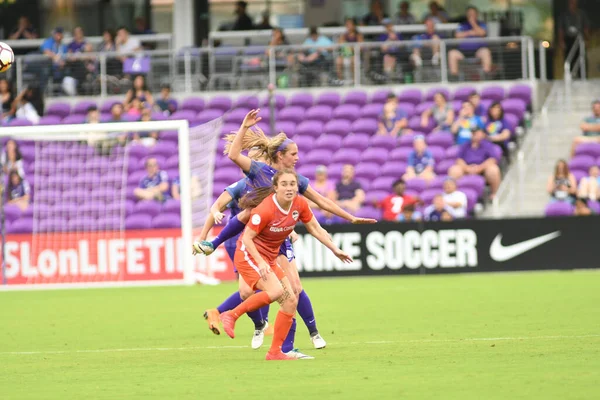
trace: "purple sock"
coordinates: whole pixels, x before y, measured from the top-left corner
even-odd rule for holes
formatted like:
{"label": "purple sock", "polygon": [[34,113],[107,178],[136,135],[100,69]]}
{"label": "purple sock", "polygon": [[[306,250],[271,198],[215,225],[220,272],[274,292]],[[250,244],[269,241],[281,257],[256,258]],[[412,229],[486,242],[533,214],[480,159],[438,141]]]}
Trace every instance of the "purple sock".
{"label": "purple sock", "polygon": [[260,309],[260,310],[263,322],[264,321],[268,321],[268,317],[270,306],[271,305],[267,305]]}
{"label": "purple sock", "polygon": [[311,302],[308,296],[304,290],[300,293],[297,308],[297,312],[302,318],[305,324],[308,329],[311,336],[318,334],[318,330],[316,325],[316,321],[313,310]]}
{"label": "purple sock", "polygon": [[293,321],[287,336],[285,339],[281,349],[283,351],[282,352],[286,353],[294,349],[294,345],[296,326],[296,320],[297,319],[293,318]]}
{"label": "purple sock", "polygon": [[[243,301],[240,296],[239,292],[235,292],[225,300],[222,304],[217,307],[218,313],[223,313],[231,310],[238,306]],[[248,317],[252,320],[254,324],[256,329],[260,329],[264,324],[260,310],[255,310],[247,313]]]}
{"label": "purple sock", "polygon": [[227,224],[223,229],[211,242],[213,244],[213,248],[215,249],[228,239],[233,238],[244,230],[245,224],[241,223],[238,219],[236,215],[235,217],[231,218]]}

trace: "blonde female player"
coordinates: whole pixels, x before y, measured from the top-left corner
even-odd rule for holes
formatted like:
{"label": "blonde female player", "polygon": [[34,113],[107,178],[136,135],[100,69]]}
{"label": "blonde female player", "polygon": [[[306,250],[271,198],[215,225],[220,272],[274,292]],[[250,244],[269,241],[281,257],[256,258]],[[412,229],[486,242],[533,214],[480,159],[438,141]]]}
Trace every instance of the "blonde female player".
{"label": "blonde female player", "polygon": [[242,315],[250,311],[257,310],[275,301],[280,302],[280,309],[275,321],[273,340],[265,360],[294,360],[300,358],[310,358],[286,355],[282,350],[282,346],[291,328],[297,304],[297,297],[293,295],[290,281],[277,261],[281,246],[299,221],[304,223],[309,233],[322,243],[341,260],[348,263],[352,262],[352,258],[335,246],[327,232],[322,228],[314,217],[306,200],[298,194],[298,177],[294,171],[285,169],[274,174],[272,187],[262,187],[244,196],[240,205],[246,209],[252,208],[250,220],[238,243],[234,259],[236,267],[243,280],[254,290],[260,288],[261,292],[253,294],[237,307],[220,315],[220,319],[226,332],[231,338],[235,337],[234,330],[236,320]]}

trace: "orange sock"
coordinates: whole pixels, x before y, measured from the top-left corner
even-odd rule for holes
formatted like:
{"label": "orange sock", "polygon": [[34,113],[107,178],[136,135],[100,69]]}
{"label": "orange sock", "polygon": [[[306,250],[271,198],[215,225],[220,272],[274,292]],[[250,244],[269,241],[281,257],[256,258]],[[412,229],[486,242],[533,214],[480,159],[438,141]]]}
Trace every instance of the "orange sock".
{"label": "orange sock", "polygon": [[294,314],[290,314],[279,310],[275,321],[274,332],[272,343],[271,347],[269,351],[272,352],[280,352],[282,345],[284,341],[287,336],[293,321]]}
{"label": "orange sock", "polygon": [[238,319],[242,315],[248,312],[254,311],[259,309],[271,303],[268,293],[263,291],[252,295],[235,308],[232,311],[234,318]]}

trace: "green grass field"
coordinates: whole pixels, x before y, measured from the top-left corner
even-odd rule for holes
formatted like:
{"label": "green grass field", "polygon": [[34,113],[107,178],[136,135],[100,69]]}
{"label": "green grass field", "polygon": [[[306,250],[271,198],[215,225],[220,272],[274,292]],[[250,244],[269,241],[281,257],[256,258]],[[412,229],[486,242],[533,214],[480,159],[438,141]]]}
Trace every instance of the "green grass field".
{"label": "green grass field", "polygon": [[[298,324],[297,346],[317,359],[292,362],[264,362],[266,346],[256,352],[249,348],[252,326],[245,316],[236,327],[237,339],[212,335],[201,316],[204,308],[217,305],[236,285],[154,288],[74,290],[0,293],[0,399],[127,399],[131,398],[182,399],[434,399],[600,399],[600,272],[553,272],[541,273],[305,280],[303,285],[313,300],[321,333],[328,342],[326,350],[313,350],[301,319]],[[276,305],[271,310],[272,320],[276,312]]]}

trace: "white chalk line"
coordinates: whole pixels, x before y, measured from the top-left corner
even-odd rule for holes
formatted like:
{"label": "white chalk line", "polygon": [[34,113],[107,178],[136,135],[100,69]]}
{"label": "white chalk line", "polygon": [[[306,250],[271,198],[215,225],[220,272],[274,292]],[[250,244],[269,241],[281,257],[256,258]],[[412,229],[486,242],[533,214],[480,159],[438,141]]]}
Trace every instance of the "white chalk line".
{"label": "white chalk line", "polygon": [[[518,337],[499,337],[477,338],[439,339],[422,339],[391,341],[376,341],[337,343],[329,343],[330,346],[337,346],[341,347],[348,346],[369,345],[392,344],[437,343],[452,343],[467,342],[490,341],[558,340],[565,340],[595,338],[599,338],[600,334],[591,334],[589,335],[566,335],[544,336]],[[239,345],[223,346],[200,346],[178,347],[151,347],[129,348],[97,349],[67,350],[29,351],[0,352],[0,356],[19,355],[49,355],[72,354],[101,353],[143,352],[164,352],[187,351],[218,349],[246,349],[251,346]]]}

